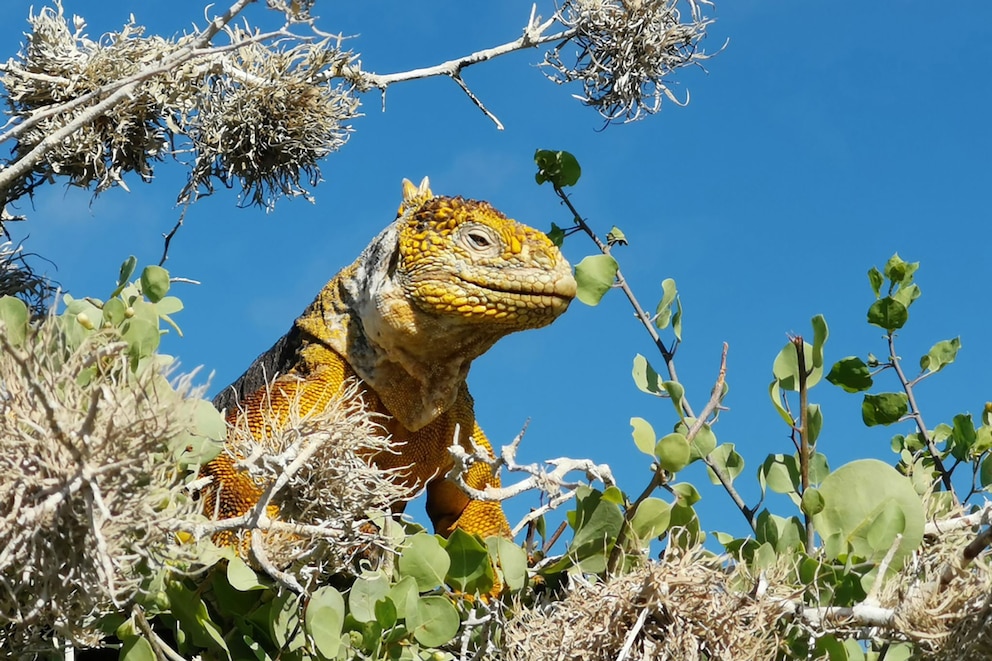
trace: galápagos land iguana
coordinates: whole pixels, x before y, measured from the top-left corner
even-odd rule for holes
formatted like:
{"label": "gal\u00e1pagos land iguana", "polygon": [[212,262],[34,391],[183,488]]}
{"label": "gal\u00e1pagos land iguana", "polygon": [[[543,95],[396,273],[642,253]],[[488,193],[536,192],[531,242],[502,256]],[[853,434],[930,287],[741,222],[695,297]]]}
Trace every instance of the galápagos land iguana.
{"label": "gal\u00e1pagos land iguana", "polygon": [[[453,463],[448,449],[458,428],[460,445],[471,453],[473,442],[493,453],[490,444],[475,420],[473,400],[465,382],[471,363],[510,332],[546,326],[566,310],[577,289],[569,264],[545,234],[506,217],[486,202],[432,195],[426,177],[419,187],[405,180],[398,218],[380,233],[353,263],[331,279],[284,336],[213,400],[232,423],[243,414],[254,437],[265,423],[261,407],[287,408],[295,398],[303,413],[327,406],[349,380],[356,379],[364,407],[384,415],[382,429],[396,443],[397,451],[371,456],[373,464],[385,469],[408,466],[404,478],[427,487],[426,509],[437,533],[447,536],[456,528],[483,536],[509,534],[509,526],[500,503],[471,500],[458,486],[444,477]],[[213,477],[216,497],[207,495],[208,511],[224,518],[243,515],[258,502],[263,487],[235,468],[235,457],[225,452],[201,468],[201,475]],[[466,485],[479,489],[500,484],[499,477],[484,463],[474,463],[465,476]]]}

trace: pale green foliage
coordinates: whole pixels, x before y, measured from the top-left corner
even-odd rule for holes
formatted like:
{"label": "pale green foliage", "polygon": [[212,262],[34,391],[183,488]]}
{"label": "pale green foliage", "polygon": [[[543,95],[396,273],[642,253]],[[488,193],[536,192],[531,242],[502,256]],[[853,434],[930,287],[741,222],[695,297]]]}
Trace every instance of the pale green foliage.
{"label": "pale green foliage", "polygon": [[[146,584],[168,560],[184,557],[187,551],[176,543],[174,522],[179,519],[193,521],[198,507],[184,490],[194,466],[217,452],[225,431],[223,422],[186,377],[169,381],[169,359],[154,352],[161,329],[156,304],[142,297],[137,285],[127,282],[128,273],[107,305],[97,300],[69,301],[64,311],[32,321],[24,303],[11,297],[0,297],[0,478],[0,520],[4,521],[4,547],[0,558],[0,649],[29,649],[50,645],[42,636],[92,643],[99,639],[100,619],[116,613],[140,594]],[[124,309],[119,320],[106,313],[112,300]],[[167,273],[161,289],[168,289]]]}

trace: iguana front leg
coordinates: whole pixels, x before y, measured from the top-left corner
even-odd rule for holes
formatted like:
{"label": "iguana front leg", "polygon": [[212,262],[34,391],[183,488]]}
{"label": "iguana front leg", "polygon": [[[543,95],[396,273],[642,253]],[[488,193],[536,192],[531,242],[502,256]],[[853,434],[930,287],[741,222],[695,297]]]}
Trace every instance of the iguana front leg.
{"label": "iguana front leg", "polygon": [[[440,476],[428,484],[426,509],[437,533],[447,536],[456,528],[485,537],[493,535],[510,536],[510,527],[499,502],[473,500],[453,482]],[[476,463],[470,467],[465,477],[465,483],[470,487],[481,490],[489,486],[500,487],[500,477],[485,463]],[[462,433],[460,443],[467,452],[473,452],[472,442],[483,448],[493,457],[493,450],[482,429],[473,420],[471,441]]]}

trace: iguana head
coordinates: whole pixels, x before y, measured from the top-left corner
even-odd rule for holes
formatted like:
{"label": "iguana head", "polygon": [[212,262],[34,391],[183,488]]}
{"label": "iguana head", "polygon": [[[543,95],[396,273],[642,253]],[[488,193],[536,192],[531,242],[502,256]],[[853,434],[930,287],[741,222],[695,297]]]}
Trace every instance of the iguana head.
{"label": "iguana head", "polygon": [[404,200],[398,224],[398,252],[393,278],[402,287],[406,297],[425,313],[455,319],[460,324],[499,327],[503,333],[547,325],[563,312],[575,295],[576,287],[569,263],[544,233],[508,218],[488,203],[455,197],[432,196],[425,182],[418,188],[404,181]]}
{"label": "iguana head", "polygon": [[545,234],[509,218],[485,202],[433,195],[426,179],[418,187],[405,180],[404,195],[397,220],[376,237],[352,266],[340,273],[315,303],[317,316],[303,316],[297,324],[344,356],[357,374],[373,388],[393,415],[411,431],[424,426],[449,407],[465,380],[471,362],[508,333],[548,325],[567,308],[577,289],[569,264]]}

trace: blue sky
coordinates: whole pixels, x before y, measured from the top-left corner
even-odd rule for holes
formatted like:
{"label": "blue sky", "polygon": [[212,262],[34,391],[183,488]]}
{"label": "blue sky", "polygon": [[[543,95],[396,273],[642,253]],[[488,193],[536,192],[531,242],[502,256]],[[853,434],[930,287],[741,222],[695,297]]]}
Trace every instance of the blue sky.
{"label": "blue sky", "polygon": [[[961,335],[959,361],[919,387],[918,398],[930,428],[960,412],[978,413],[992,394],[989,302],[992,188],[992,130],[988,121],[992,64],[992,5],[971,1],[940,6],[914,0],[892,3],[726,0],[718,5],[706,50],[725,49],[701,70],[680,72],[676,92],[692,91],[688,108],[667,105],[657,117],[604,129],[601,118],[541,75],[535,50],[466,69],[465,80],[507,127],[498,132],[449,79],[413,81],[389,88],[384,113],[377,94],[366,95],[349,144],[326,160],[315,204],[284,199],[272,213],[237,207],[236,193],[223,190],[192,207],[172,247],[167,268],[202,285],[176,285],[187,307],[177,318],[187,337],[168,337],[163,348],[189,369],[202,364],[215,392],[235,378],[288,327],[326,281],[351,261],[396,211],[402,178],[430,176],[434,192],[488,200],[510,216],[542,229],[570,220],[549,189],[534,185],[532,156],[537,147],[573,151],[584,168],[573,202],[602,235],[616,223],[631,242],[615,253],[644,306],[654,308],[663,278],[676,278],[685,308],[684,340],[676,359],[691,402],[701,409],[716,374],[722,342],[729,342],[727,407],[715,431],[720,442],[734,442],[748,464],[737,484],[751,505],[757,500],[756,469],[769,452],[792,452],[788,434],[767,397],[772,361],[790,333],[811,334],[809,318],[822,312],[831,327],[825,360],[885,351],[881,331],[864,323],[872,299],[865,272],[895,253],[922,264],[916,280],[924,292],[897,344],[909,368],[937,341]],[[611,292],[597,309],[577,303],[552,327],[507,338],[475,363],[470,379],[480,421],[495,444],[507,443],[531,419],[520,458],[584,457],[611,464],[623,488],[636,495],[648,481],[647,460],[631,442],[629,418],[643,416],[662,434],[676,422],[672,405],[636,391],[629,374],[636,352],[658,360],[620,292]],[[92,201],[89,193],[56,185],[39,193],[16,237],[54,263],[50,274],[75,295],[105,296],[112,288],[119,263],[131,253],[143,264],[158,262],[164,233],[176,222],[175,196],[184,181],[180,167],[163,164],[152,186],[131,182],[131,193],[112,191]],[[315,7],[321,29],[348,35],[366,70],[387,73],[425,66],[517,38],[531,10],[528,2],[339,3],[322,0]],[[860,398],[823,383],[810,393],[826,417],[819,445],[834,468],[861,455],[893,460],[888,439],[910,425],[865,429],[860,422]],[[160,4],[64,0],[65,11],[86,17],[91,37],[119,27],[131,12],[154,33],[172,34],[203,18],[202,3],[184,0]],[[683,476],[700,488],[703,527],[744,534],[746,526],[728,498],[695,466]],[[7,0],[0,9],[0,41],[12,57],[34,0]],[[577,235],[563,249],[573,264],[595,249]],[[525,496],[507,505],[511,520],[522,515],[535,499]],[[254,22],[273,20],[262,6],[245,14]],[[885,375],[881,390],[897,388]]]}

